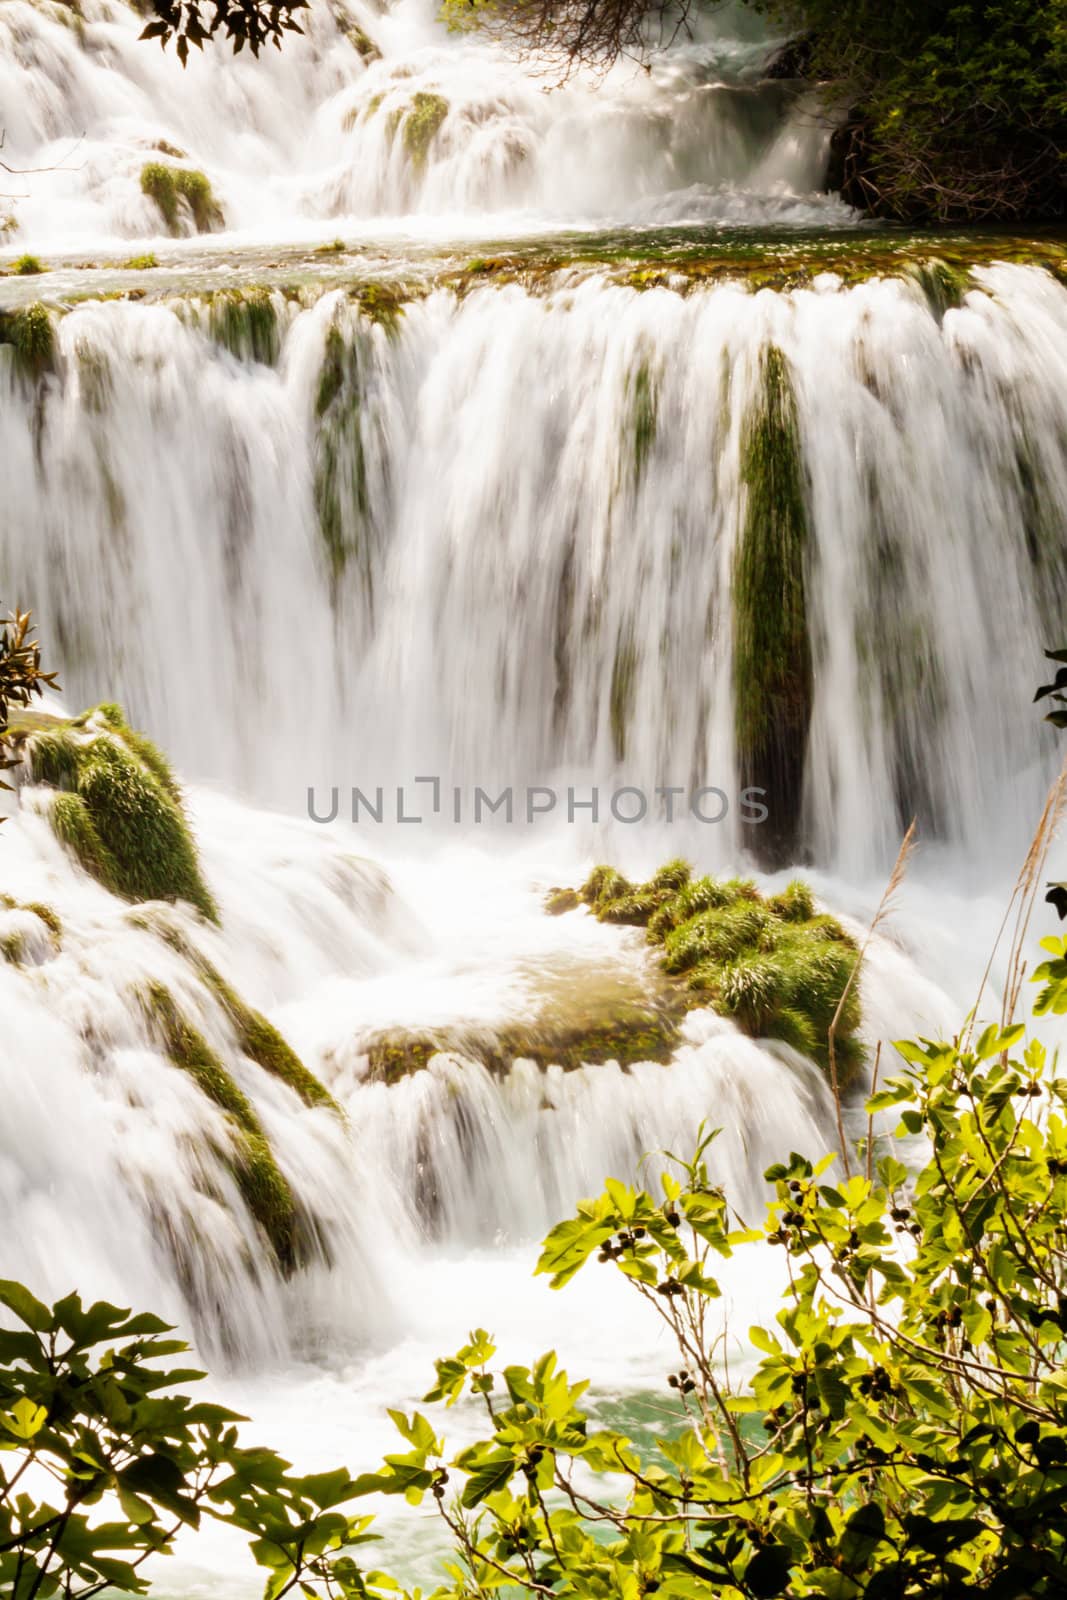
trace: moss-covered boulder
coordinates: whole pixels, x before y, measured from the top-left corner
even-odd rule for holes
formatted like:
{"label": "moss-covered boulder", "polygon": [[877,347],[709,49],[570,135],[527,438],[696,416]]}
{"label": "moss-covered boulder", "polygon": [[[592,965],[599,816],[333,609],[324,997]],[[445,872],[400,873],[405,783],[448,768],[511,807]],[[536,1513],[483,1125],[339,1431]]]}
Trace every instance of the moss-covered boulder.
{"label": "moss-covered boulder", "polygon": [[449,102],[442,95],[429,91],[417,91],[407,106],[396,110],[392,116],[391,131],[399,130],[403,148],[413,169],[420,173],[424,170],[430,149],[449,113]]}
{"label": "moss-covered boulder", "polygon": [[224,1112],[231,1129],[231,1140],[223,1153],[248,1210],[263,1232],[278,1266],[288,1274],[299,1264],[304,1254],[297,1210],[289,1184],[282,1173],[254,1109],[203,1035],[191,1024],[169,990],[163,984],[149,983],[137,995],[149,1032],[173,1066],[189,1075],[204,1095]]}
{"label": "moss-covered boulder", "polygon": [[49,814],[55,834],[89,874],[112,893],[131,901],[186,900],[210,920],[217,920],[217,908],[201,872],[195,844],[184,812],[180,789],[164,756],[148,739],[128,726],[121,708],[106,703],[75,719],[15,736],[33,782],[56,790]]}
{"label": "moss-covered boulder", "polygon": [[13,368],[18,376],[31,383],[35,383],[46,374],[55,370],[56,360],[56,336],[53,321],[46,307],[39,302],[28,306],[11,310],[0,310],[0,347],[8,347]]}
{"label": "moss-covered boulder", "polygon": [[[859,958],[856,943],[834,918],[817,912],[810,887],[797,879],[779,894],[764,897],[750,879],[693,879],[688,864],[675,860],[643,884],[632,884],[610,866],[598,866],[575,895],[600,921],[645,928],[648,941],[659,950],[662,967],[690,1007],[707,1007],[733,1020],[747,1035],[784,1040],[828,1071],[830,1029],[843,995],[849,989],[835,1033],[835,1056],[839,1082],[846,1086],[863,1064],[863,1051],[858,1035],[861,1017],[857,985],[848,986]],[[566,891],[552,890],[547,909],[559,914]]]}
{"label": "moss-covered boulder", "polygon": [[495,1076],[506,1077],[517,1060],[532,1062],[543,1071],[556,1066],[565,1071],[614,1062],[625,1069],[642,1062],[668,1064],[679,1044],[687,1003],[681,991],[663,975],[598,957],[592,961],[568,956],[540,957],[523,971],[525,994],[515,1007],[520,1014],[512,1021],[417,1029],[394,1028],[377,1032],[364,1041],[371,1078],[391,1084],[426,1067],[434,1055],[449,1053],[480,1064]]}
{"label": "moss-covered boulder", "polygon": [[141,191],[154,202],[169,233],[176,236],[183,232],[183,209],[198,234],[222,228],[224,221],[222,209],[215,198],[210,182],[204,173],[199,170],[168,165],[160,162],[149,162],[142,168],[140,179]]}

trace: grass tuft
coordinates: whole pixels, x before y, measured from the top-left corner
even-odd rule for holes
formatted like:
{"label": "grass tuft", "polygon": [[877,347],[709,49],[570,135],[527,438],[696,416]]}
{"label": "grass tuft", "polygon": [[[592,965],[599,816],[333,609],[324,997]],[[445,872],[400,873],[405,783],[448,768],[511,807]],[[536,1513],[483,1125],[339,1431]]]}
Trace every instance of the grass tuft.
{"label": "grass tuft", "polygon": [[[664,972],[681,988],[688,1006],[709,1006],[752,1036],[776,1038],[790,1044],[830,1073],[829,1032],[842,997],[847,994],[837,1026],[835,1047],[839,1081],[846,1086],[863,1064],[863,1050],[858,1038],[861,1016],[857,985],[849,983],[859,958],[855,941],[833,917],[816,912],[813,893],[805,882],[796,879],[780,893],[764,898],[750,879],[692,879],[687,862],[671,861],[644,884],[631,884],[610,866],[597,866],[579,891],[573,892],[573,903],[584,903],[601,921],[645,927],[648,942],[659,949]],[[558,914],[571,908],[571,890],[554,889],[545,908]]]}

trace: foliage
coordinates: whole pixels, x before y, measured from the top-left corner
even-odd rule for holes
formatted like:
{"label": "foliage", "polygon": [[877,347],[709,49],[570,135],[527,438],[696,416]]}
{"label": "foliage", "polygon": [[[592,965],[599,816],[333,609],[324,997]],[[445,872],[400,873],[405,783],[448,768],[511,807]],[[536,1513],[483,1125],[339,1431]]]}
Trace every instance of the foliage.
{"label": "foliage", "polygon": [[0,1590],[12,1600],[83,1600],[106,1591],[146,1593],[142,1565],[151,1554],[170,1551],[175,1534],[210,1519],[236,1526],[251,1537],[252,1555],[268,1574],[266,1593],[272,1600],[292,1591],[306,1595],[367,1596],[367,1588],[350,1557],[337,1554],[367,1540],[367,1518],[334,1509],[349,1498],[353,1485],[345,1470],[300,1477],[273,1451],[239,1444],[238,1415],[182,1392],[200,1374],[173,1364],[188,1349],[161,1320],[100,1303],[87,1308],[72,1294],[49,1309],[19,1284],[2,1281],[0,1291],[7,1326],[0,1328]]}
{"label": "foliage", "polygon": [[[871,1100],[872,1111],[899,1110],[902,1133],[924,1139],[925,1163],[913,1174],[891,1155],[844,1179],[796,1154],[766,1173],[772,1197],[765,1226],[751,1230],[735,1215],[708,1169],[709,1134],[690,1163],[669,1162],[658,1195],[613,1181],[548,1236],[538,1268],[560,1289],[593,1260],[613,1266],[664,1323],[679,1353],[659,1415],[673,1402],[674,1418],[647,1447],[601,1425],[550,1354],[530,1368],[490,1369],[494,1346],[483,1331],[438,1370],[428,1401],[453,1403],[468,1391],[482,1400],[490,1423],[483,1438],[450,1459],[427,1418],[396,1419],[409,1449],[389,1459],[373,1485],[387,1494],[431,1492],[455,1539],[457,1556],[441,1600],[509,1589],[534,1595],[750,1600],[782,1595],[848,1600],[919,1600],[920,1596],[1054,1597],[1067,1587],[1067,1381],[1061,1359],[1067,1320],[1067,1086],[1036,1039],[1023,1046],[1024,1028],[991,1026],[974,1042],[901,1044],[906,1069]],[[786,1255],[790,1274],[776,1326],[749,1332],[761,1360],[749,1386],[732,1391],[710,1310],[719,1293],[713,1263],[758,1240]],[[1067,960],[1044,975],[1067,1011]]]}
{"label": "foliage", "polygon": [[752,879],[692,879],[688,863],[676,860],[664,866],[646,884],[634,885],[611,867],[597,866],[579,891],[551,890],[545,909],[557,915],[583,902],[602,922],[645,928],[647,940],[661,951],[662,966],[690,1007],[709,1007],[730,1018],[749,1036],[782,1039],[828,1071],[830,1032],[834,1030],[836,1069],[846,1087],[864,1062],[858,1034],[861,1018],[859,998],[852,979],[859,960],[856,944],[833,917],[817,913],[809,886],[797,879],[779,894],[763,898]]}
{"label": "foliage", "polygon": [[182,806],[180,791],[165,758],[144,736],[129,728],[119,707],[103,705],[70,723],[30,734],[25,745],[33,780],[61,791],[53,801],[50,816],[55,834],[77,857],[82,867],[113,893],[132,901],[183,899],[198,908],[208,919],[217,920],[217,909],[202,876],[194,842]]}
{"label": "foliage", "polygon": [[158,258],[153,252],[131,257],[122,263],[123,270],[137,271],[154,269],[159,266]]}
{"label": "foliage", "polygon": [[[942,0],[889,5],[883,0],[745,0],[795,40],[770,71],[822,86],[825,114],[836,125],[847,110],[848,126],[838,131],[832,186],[843,189],[848,200],[882,215],[914,220],[1062,217],[1067,209],[1067,15],[1061,0]],[[564,74],[577,66],[604,67],[622,55],[644,61],[687,29],[692,0],[443,0],[443,14],[454,28],[487,27],[523,53],[552,58]]]}
{"label": "foliage", "polygon": [[622,57],[644,62],[654,50],[667,46],[686,31],[693,0],[442,0],[441,14],[454,32],[485,27],[523,53],[549,59],[565,74],[580,66],[600,71]]}
{"label": "foliage", "polygon": [[1046,713],[1046,720],[1059,729],[1067,729],[1067,668],[1067,650],[1045,651],[1046,658],[1059,664],[1053,682],[1039,687],[1034,697],[1035,703],[1045,698],[1051,697],[1053,708]]}
{"label": "foliage", "polygon": [[810,36],[807,76],[839,84],[854,108],[852,127],[844,139],[841,178],[849,198],[893,217],[947,220],[1064,215],[1067,126],[1067,17],[1061,0],[936,0],[890,7],[874,0],[759,0],[759,7]]}
{"label": "foliage", "polygon": [[0,311],[0,345],[8,345],[12,350],[15,370],[25,379],[34,384],[55,366],[55,331],[47,309],[40,302],[9,311]]}
{"label": "foliage", "polygon": [[[43,695],[45,687],[59,689],[56,674],[44,672],[41,667],[40,646],[32,631],[31,614],[16,612],[0,622],[0,771],[7,770],[19,763],[8,758],[10,715],[13,708],[28,709],[33,698]],[[10,785],[0,779],[0,789],[10,790]]]}
{"label": "foliage", "polygon": [[[770,1171],[767,1221],[753,1228],[733,1210],[710,1169],[711,1132],[688,1163],[669,1156],[656,1193],[611,1180],[547,1238],[537,1269],[561,1289],[595,1261],[614,1268],[662,1321],[679,1357],[657,1410],[666,1425],[642,1444],[603,1424],[550,1352],[529,1367],[492,1368],[493,1341],[481,1330],[454,1356],[440,1360],[426,1403],[452,1405],[468,1394],[486,1410],[484,1436],[453,1455],[426,1415],[390,1412],[403,1442],[375,1473],[294,1478],[271,1451],[240,1449],[232,1415],[165,1391],[195,1375],[151,1365],[182,1350],[160,1322],[68,1298],[50,1311],[17,1284],[0,1285],[18,1330],[0,1333],[0,1444],[13,1464],[0,1472],[0,1579],[15,1598],[141,1590],[140,1562],[206,1515],[251,1533],[253,1556],[271,1571],[265,1594],[364,1596],[403,1591],[382,1573],[361,1574],[349,1549],[368,1537],[368,1522],[339,1508],[372,1493],[432,1500],[454,1544],[436,1600],[466,1600],[505,1592],[573,1600],[822,1597],[826,1600],[1053,1599],[1067,1587],[1067,1384],[1062,1361],[1067,1311],[1067,1081],[1023,1026],[989,1026],[977,1039],[899,1044],[905,1066],[870,1102],[870,1113],[895,1111],[924,1154],[914,1172],[866,1139],[865,1170],[841,1177],[795,1153]],[[714,1264],[742,1249],[776,1247],[790,1269],[776,1325],[749,1331],[760,1360],[749,1384],[732,1386],[713,1304],[720,1294]],[[1037,1011],[1067,1013],[1067,941],[1049,941]],[[53,1502],[34,1499],[27,1467],[43,1464],[59,1487]],[[118,1520],[93,1520],[106,1490],[118,1496]]]}
{"label": "foliage", "polygon": [[37,256],[25,253],[13,262],[11,270],[14,274],[23,276],[38,275],[46,271],[46,267]]}
{"label": "foliage", "polygon": [[236,55],[247,45],[255,57],[267,42],[280,49],[284,33],[302,31],[295,13],[308,8],[308,0],[242,0],[238,5],[231,0],[141,0],[140,9],[146,14],[154,14],[141,34],[142,39],[158,38],[163,48],[173,37],[179,61],[185,66],[190,43],[202,50],[205,43],[219,36],[230,41]]}

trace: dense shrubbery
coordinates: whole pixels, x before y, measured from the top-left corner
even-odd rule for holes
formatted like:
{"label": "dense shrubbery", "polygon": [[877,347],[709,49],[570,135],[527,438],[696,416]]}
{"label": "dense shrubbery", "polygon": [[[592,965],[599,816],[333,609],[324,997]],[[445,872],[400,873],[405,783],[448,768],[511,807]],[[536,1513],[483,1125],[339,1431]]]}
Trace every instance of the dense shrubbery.
{"label": "dense shrubbery", "polygon": [[834,176],[850,200],[888,216],[935,220],[1064,216],[1067,191],[1067,12],[1060,0],[923,0],[922,4],[884,4],[882,0],[759,0],[760,7],[807,34],[805,75],[837,84],[853,109],[851,121],[838,142],[839,163]]}
{"label": "dense shrubbery", "polygon": [[[796,40],[773,70],[825,85],[825,115],[851,114],[837,138],[832,186],[843,188],[846,198],[881,215],[913,220],[1062,217],[1067,209],[1067,17],[1061,0],[946,0],[887,4],[883,0],[745,0]],[[565,69],[573,64],[602,65],[622,54],[643,60],[686,28],[693,0],[444,0],[444,15],[456,26],[486,25],[512,41],[519,50],[553,57]]]}

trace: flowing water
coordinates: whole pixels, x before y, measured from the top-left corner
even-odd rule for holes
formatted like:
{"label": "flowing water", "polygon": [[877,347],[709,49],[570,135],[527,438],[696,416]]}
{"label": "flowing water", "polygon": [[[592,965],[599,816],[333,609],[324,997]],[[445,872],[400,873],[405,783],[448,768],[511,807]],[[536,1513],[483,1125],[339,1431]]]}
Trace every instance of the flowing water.
{"label": "flowing water", "polygon": [[[774,46],[740,13],[718,11],[647,73],[617,69],[598,85],[522,71],[482,39],[447,34],[423,5],[312,7],[309,34],[257,63],[209,50],[183,73],[122,5],[0,2],[0,114],[9,166],[52,169],[13,178],[7,260],[32,251],[48,270],[0,281],[0,315],[43,303],[52,341],[35,367],[0,342],[0,598],[33,608],[69,709],[118,699],[181,771],[219,928],[183,908],[145,917],[82,873],[52,835],[47,792],[25,784],[0,840],[0,938],[18,940],[19,962],[0,962],[2,1271],[53,1297],[77,1287],[169,1315],[193,1336],[225,1394],[254,1415],[262,1436],[309,1464],[372,1465],[389,1443],[383,1408],[420,1394],[433,1360],[485,1323],[514,1360],[553,1345],[608,1398],[657,1388],[670,1361],[653,1328],[592,1272],[558,1299],[530,1276],[539,1237],[609,1173],[633,1176],[644,1151],[688,1148],[702,1119],[722,1127],[715,1160],[737,1206],[759,1213],[762,1169],[788,1149],[829,1149],[834,1125],[822,1076],[797,1056],[694,1012],[673,1063],[542,1070],[522,1060],[503,1078],[455,1052],[392,1087],[368,1078],[367,1043],[382,1028],[491,1030],[583,1015],[606,996],[644,995],[653,979],[638,935],[541,911],[545,891],[606,858],[641,872],[678,853],[715,872],[768,862],[749,810],[735,714],[736,558],[748,501],[746,433],[764,401],[767,349],[781,351],[795,404],[809,526],[804,585],[812,670],[809,727],[796,792],[764,795],[822,900],[858,930],[871,915],[908,818],[918,815],[924,845],[889,935],[876,943],[862,983],[867,1041],[955,1028],[966,1011],[1055,761],[1054,739],[1027,707],[1067,600],[1067,292],[1050,272],[987,251],[962,287],[918,270],[852,283],[843,268],[775,292],[699,265],[815,254],[826,268],[887,250],[822,184],[831,129],[791,84],[763,76]],[[162,1054],[137,996],[164,983],[250,1098],[317,1243],[295,1275],[277,1272],[233,1179],[223,1116]],[[309,1108],[242,1054],[231,1016],[175,944],[179,933],[274,1023],[349,1114]],[[183,202],[171,236],[140,175],[150,161],[204,171],[222,212],[221,231],[202,236]],[[201,1544],[182,1557],[181,1593],[250,1593],[238,1551]],[[727,1274],[731,1325],[744,1329],[776,1292],[762,1259]],[[419,1520],[404,1524],[405,1559],[426,1565],[432,1536]],[[621,789],[651,798],[638,825],[611,811]],[[699,788],[721,790],[712,824],[687,806]],[[353,786],[383,812],[349,820]],[[515,808],[475,817],[476,789]],[[28,907],[36,902],[61,918],[58,942]],[[682,792],[673,821],[656,790]]]}

